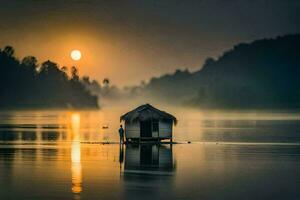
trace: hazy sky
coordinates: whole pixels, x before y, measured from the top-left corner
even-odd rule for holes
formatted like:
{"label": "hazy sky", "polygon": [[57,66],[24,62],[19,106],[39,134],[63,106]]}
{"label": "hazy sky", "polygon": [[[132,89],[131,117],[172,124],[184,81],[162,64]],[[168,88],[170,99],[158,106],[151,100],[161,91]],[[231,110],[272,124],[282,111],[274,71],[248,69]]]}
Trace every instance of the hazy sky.
{"label": "hazy sky", "polygon": [[[16,50],[17,56],[21,58],[26,55],[35,55],[40,62],[49,59],[57,62],[61,65],[77,65],[80,72],[100,81],[106,77],[110,78],[111,82],[122,86],[136,84],[143,80],[147,80],[151,77],[171,72],[178,68],[196,70],[200,68],[205,59],[209,56],[217,57],[225,50],[238,42],[249,41],[256,39],[300,32],[300,0],[175,0],[171,1],[157,0],[136,0],[130,1],[122,0],[118,1],[108,0],[104,1],[96,0],[0,0],[0,49],[7,45],[12,45]],[[72,61],[69,55],[72,49],[78,49],[82,51],[84,57],[78,62]]]}

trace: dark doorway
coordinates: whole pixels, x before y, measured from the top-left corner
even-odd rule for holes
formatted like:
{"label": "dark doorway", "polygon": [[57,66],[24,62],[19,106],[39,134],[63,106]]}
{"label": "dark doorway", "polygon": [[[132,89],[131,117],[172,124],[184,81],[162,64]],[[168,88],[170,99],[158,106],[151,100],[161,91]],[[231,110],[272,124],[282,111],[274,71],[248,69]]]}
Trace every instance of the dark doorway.
{"label": "dark doorway", "polygon": [[141,121],[140,124],[140,133],[141,137],[152,137],[152,125],[151,121]]}

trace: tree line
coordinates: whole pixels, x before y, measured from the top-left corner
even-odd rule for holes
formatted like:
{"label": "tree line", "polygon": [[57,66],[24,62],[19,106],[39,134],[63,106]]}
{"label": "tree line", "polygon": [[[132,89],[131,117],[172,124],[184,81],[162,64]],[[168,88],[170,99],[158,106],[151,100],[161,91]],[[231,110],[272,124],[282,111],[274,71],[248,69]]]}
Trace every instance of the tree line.
{"label": "tree line", "polygon": [[140,95],[163,100],[169,103],[175,103],[204,108],[243,108],[247,109],[258,108],[266,109],[279,108],[300,108],[300,92],[299,88],[300,82],[300,53],[299,49],[300,45],[300,34],[295,34],[278,37],[273,39],[264,39],[258,40],[248,43],[241,43],[236,45],[217,58],[208,58],[200,70],[193,72],[178,70],[174,73],[151,79],[146,85],[140,87]]}
{"label": "tree line", "polygon": [[99,108],[97,95],[92,95],[90,91],[85,87],[76,67],[70,67],[70,75],[68,75],[68,68],[64,66],[62,68],[56,63],[49,60],[39,64],[37,60],[34,56],[28,56],[20,60],[16,58],[14,48],[10,46],[0,49],[0,108]]}

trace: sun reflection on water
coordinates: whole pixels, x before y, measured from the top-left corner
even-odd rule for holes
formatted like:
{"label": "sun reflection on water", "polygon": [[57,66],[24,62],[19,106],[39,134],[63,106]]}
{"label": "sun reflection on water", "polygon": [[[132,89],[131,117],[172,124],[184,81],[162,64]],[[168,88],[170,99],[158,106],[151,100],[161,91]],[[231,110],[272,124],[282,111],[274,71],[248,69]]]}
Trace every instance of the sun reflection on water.
{"label": "sun reflection on water", "polygon": [[72,137],[71,156],[72,165],[71,163],[72,183],[72,192],[75,194],[79,194],[82,190],[82,185],[81,187],[82,182],[82,178],[81,159],[81,153],[80,134],[80,114],[76,113],[75,113],[71,115],[71,133]]}

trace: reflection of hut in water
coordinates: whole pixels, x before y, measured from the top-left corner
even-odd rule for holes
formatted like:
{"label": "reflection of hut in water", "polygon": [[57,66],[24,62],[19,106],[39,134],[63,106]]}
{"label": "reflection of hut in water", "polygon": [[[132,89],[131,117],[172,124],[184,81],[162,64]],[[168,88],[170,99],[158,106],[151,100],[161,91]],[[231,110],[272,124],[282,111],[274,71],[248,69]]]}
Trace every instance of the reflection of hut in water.
{"label": "reflection of hut in water", "polygon": [[166,175],[171,174],[174,169],[173,157],[172,152],[172,145],[154,145],[145,144],[141,145],[127,145],[125,154],[125,158],[124,173],[153,174],[164,174]]}
{"label": "reflection of hut in water", "polygon": [[125,134],[126,140],[132,141],[133,140],[157,140],[170,139],[172,142],[172,135],[173,123],[176,124],[178,120],[172,115],[163,111],[159,110],[155,108],[149,104],[144,105],[140,106],[133,110],[121,116],[120,120],[125,122]]}
{"label": "reflection of hut in water", "polygon": [[[166,144],[162,145],[154,144],[148,144],[136,145],[130,144],[126,146],[125,150],[124,163],[124,169],[122,177],[123,185],[124,192],[123,193],[124,199],[151,199],[172,199],[172,192],[173,188],[174,180],[175,163],[173,159],[172,144]],[[151,194],[151,196],[144,195],[146,194]]]}

